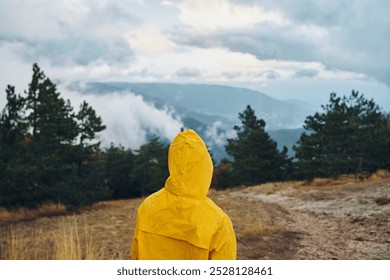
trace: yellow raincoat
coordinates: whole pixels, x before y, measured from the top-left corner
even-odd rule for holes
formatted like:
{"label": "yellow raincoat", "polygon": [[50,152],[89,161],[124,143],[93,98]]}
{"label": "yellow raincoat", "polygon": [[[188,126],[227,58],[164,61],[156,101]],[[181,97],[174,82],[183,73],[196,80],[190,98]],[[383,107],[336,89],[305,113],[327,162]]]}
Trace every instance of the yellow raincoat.
{"label": "yellow raincoat", "polygon": [[236,259],[236,238],[230,218],[210,199],[206,197],[212,179],[213,167],[212,161],[205,144],[196,132],[191,129],[178,134],[171,144],[168,155],[169,177],[166,181],[165,187],[145,199],[138,210],[136,226],[133,238],[130,258],[144,260],[164,260],[174,259],[179,260]]}

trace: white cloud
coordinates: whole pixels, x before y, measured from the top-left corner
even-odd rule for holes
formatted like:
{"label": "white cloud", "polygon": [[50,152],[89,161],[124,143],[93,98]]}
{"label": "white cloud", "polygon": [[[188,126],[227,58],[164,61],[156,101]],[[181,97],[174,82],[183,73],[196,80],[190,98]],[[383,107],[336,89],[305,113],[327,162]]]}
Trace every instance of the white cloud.
{"label": "white cloud", "polygon": [[270,59],[268,60],[261,60],[257,58],[252,54],[239,52],[221,48],[191,48],[178,52],[167,53],[163,55],[153,55],[139,54],[137,61],[130,66],[128,71],[129,77],[135,81],[139,80],[146,81],[193,82],[193,81],[219,83],[257,83],[274,82],[281,79],[290,79],[291,77],[322,78],[322,79],[339,80],[347,79],[351,80],[362,79],[365,75],[350,71],[343,71],[335,69],[328,69],[321,63]]}
{"label": "white cloud", "polygon": [[81,94],[64,90],[63,93],[64,98],[69,99],[76,112],[83,99],[94,108],[96,112],[102,119],[107,128],[99,135],[103,146],[109,146],[111,143],[120,144],[128,148],[137,149],[141,145],[147,142],[147,135],[154,134],[160,137],[160,139],[171,142],[183,126],[181,120],[174,117],[172,111],[167,108],[160,110],[154,107],[154,105],[145,102],[142,97],[130,93],[111,93],[108,95],[103,95]]}
{"label": "white cloud", "polygon": [[16,87],[16,89],[25,87],[31,78],[31,74],[32,64],[27,64],[18,56],[19,52],[23,52],[25,49],[25,45],[21,43],[17,42],[0,42],[0,60],[2,64],[2,67],[0,67],[0,86],[1,94],[0,92],[1,99],[3,96],[3,88],[5,89],[6,85],[10,84]]}
{"label": "white cloud", "polygon": [[164,36],[155,28],[144,27],[139,29],[132,31],[126,34],[125,37],[130,47],[134,50],[141,53],[150,54],[160,54],[172,52],[174,49],[174,44],[168,39]]}
{"label": "white cloud", "polygon": [[56,15],[66,14],[67,12],[65,8],[60,1],[2,1],[1,5],[0,14],[1,21],[0,28],[0,33],[3,37],[12,39],[15,38],[22,38],[26,40],[37,40],[60,39],[64,38],[62,24],[61,26],[62,19],[55,16]]}
{"label": "white cloud", "polygon": [[357,0],[352,4],[346,0],[325,2],[321,1],[303,0],[291,1],[287,0],[271,1],[237,0],[197,1],[186,0],[179,2],[178,6],[182,12],[180,18],[184,24],[172,32],[172,38],[179,44],[203,48],[226,48],[236,52],[252,54],[262,60],[272,59],[310,62],[314,61],[338,70],[365,74],[390,86],[389,66],[387,62],[390,58],[390,49],[382,47],[388,44],[390,18],[386,14],[390,7],[388,1],[376,0],[372,3],[362,0]]}
{"label": "white cloud", "polygon": [[272,12],[267,12],[260,6],[247,6],[231,3],[227,0],[215,0],[211,1],[207,0],[186,0],[179,2],[178,7],[180,8],[181,12],[179,19],[186,24],[199,28],[211,30],[221,29],[238,28],[252,25],[260,22],[271,21],[279,24],[283,22],[282,18],[278,13]]}
{"label": "white cloud", "polygon": [[206,136],[213,140],[214,144],[220,146],[226,145],[226,141],[229,137],[230,139],[236,137],[236,131],[232,129],[227,127],[221,121],[217,121],[208,127],[206,131]]}
{"label": "white cloud", "polygon": [[328,43],[329,37],[329,30],[323,27],[311,24],[305,25],[306,24],[302,25],[295,26],[293,32],[299,37],[310,42],[321,44]]}
{"label": "white cloud", "polygon": [[172,6],[175,4],[171,1],[163,1],[159,4],[166,6]]}
{"label": "white cloud", "polygon": [[61,1],[53,1],[45,0],[37,1],[20,0],[16,1],[2,1],[2,7],[0,11],[0,40],[4,42],[17,42],[25,45],[25,50],[19,50],[19,56],[28,61],[40,61],[46,58],[51,64],[66,66],[77,64],[86,65],[90,63],[103,60],[109,64],[117,64],[129,62],[132,58],[132,53],[125,40],[124,34],[129,28],[137,25],[136,17],[132,15],[131,7],[121,0],[115,0],[111,1],[101,0],[93,3],[81,0]]}

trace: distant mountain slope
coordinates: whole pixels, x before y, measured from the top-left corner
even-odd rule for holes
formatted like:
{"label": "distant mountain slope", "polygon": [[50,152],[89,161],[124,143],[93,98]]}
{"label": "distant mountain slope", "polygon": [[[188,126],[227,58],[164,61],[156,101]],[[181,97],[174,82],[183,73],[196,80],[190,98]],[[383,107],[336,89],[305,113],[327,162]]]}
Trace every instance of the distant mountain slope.
{"label": "distant mountain slope", "polygon": [[289,156],[293,156],[294,154],[292,147],[296,144],[304,130],[304,128],[299,128],[295,129],[288,129],[272,130],[268,131],[268,133],[272,139],[276,140],[278,144],[278,148],[280,149],[284,146],[288,147],[288,152]]}
{"label": "distant mountain slope", "polygon": [[112,92],[126,92],[130,91],[138,95],[143,96],[146,101],[151,102],[158,108],[165,106],[172,106],[179,115],[196,119],[205,123],[209,124],[218,120],[230,123],[237,123],[238,113],[243,111],[247,105],[251,105],[259,118],[263,118],[267,124],[267,129],[273,130],[274,129],[297,128],[302,126],[304,119],[314,110],[303,103],[281,101],[270,97],[258,91],[247,89],[228,86],[216,85],[194,84],[145,83],[129,83],[113,82],[105,83],[96,82],[87,84],[83,91],[89,93],[108,94]]}
{"label": "distant mountain slope", "polygon": [[306,117],[315,111],[306,103],[297,101],[289,102],[277,100],[257,91],[241,88],[219,85],[191,84],[145,83],[101,82],[92,82],[82,86],[76,83],[72,85],[72,89],[82,93],[95,94],[110,94],[116,92],[131,93],[142,96],[145,101],[152,104],[159,109],[166,107],[173,109],[175,116],[180,118],[185,126],[197,130],[209,146],[214,155],[215,160],[218,161],[226,156],[224,149],[224,144],[229,131],[231,131],[234,125],[239,124],[238,114],[249,105],[254,109],[257,116],[265,120],[267,130],[272,138],[278,142],[278,147],[288,146],[290,156],[293,155],[292,148],[303,130],[302,125]]}

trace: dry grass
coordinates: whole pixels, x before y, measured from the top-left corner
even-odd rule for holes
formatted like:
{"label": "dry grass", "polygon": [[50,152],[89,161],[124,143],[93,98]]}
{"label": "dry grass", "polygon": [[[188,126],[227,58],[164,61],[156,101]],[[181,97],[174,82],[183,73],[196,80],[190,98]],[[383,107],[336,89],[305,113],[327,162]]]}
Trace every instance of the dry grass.
{"label": "dry grass", "polygon": [[84,227],[84,231],[82,233],[77,220],[75,216],[73,216],[68,219],[64,219],[60,220],[59,224],[58,229],[53,238],[54,240],[54,248],[53,259],[62,260],[74,260],[87,259],[91,260],[100,258],[97,250],[93,246],[92,238],[86,227]]}
{"label": "dry grass", "polygon": [[30,221],[43,217],[61,216],[64,215],[69,214],[65,206],[61,204],[50,204],[44,205],[36,209],[21,208],[13,210],[8,210],[0,207],[0,225],[3,224],[15,223],[19,222]]}
{"label": "dry grass", "polygon": [[102,255],[99,249],[95,247],[91,233],[85,224],[86,220],[83,225],[74,214],[73,216],[62,217],[54,223],[50,224],[50,228],[36,227],[29,227],[28,233],[24,224],[14,224],[7,226],[4,230],[0,232],[0,259],[15,260],[91,260],[102,259]]}
{"label": "dry grass", "polygon": [[250,187],[243,189],[242,193],[254,193],[252,192],[270,195],[288,188],[300,186],[302,185],[302,182],[291,181],[289,182],[279,182],[267,183]]}
{"label": "dry grass", "polygon": [[[11,225],[7,232],[1,232],[0,236],[1,240],[0,249],[0,259],[14,260],[37,259],[49,259],[49,254],[42,254],[42,250],[32,250],[31,243],[27,239],[21,238],[24,234],[20,227],[16,225]],[[43,250],[43,246],[45,246],[45,242],[42,242],[42,238],[44,235],[42,230],[35,230],[29,233],[35,238],[34,243],[39,244]]]}
{"label": "dry grass", "polygon": [[[245,200],[241,197],[234,197],[229,195],[233,190],[226,190],[224,191],[211,191],[209,195],[213,201],[226,212],[232,221],[235,229],[237,239],[239,240],[247,238],[259,237],[268,235],[278,230],[271,218],[264,210],[263,205],[256,202],[252,202]],[[247,189],[243,189],[244,192]]]}
{"label": "dry grass", "polygon": [[390,177],[390,171],[386,170],[378,170],[378,171],[370,176],[371,181],[372,180],[376,180],[389,179]]}
{"label": "dry grass", "polygon": [[142,199],[125,200],[102,202],[83,209],[79,213],[72,214],[65,212],[63,216],[58,216],[55,211],[46,211],[46,217],[44,209],[53,209],[49,207],[44,207],[31,213],[24,214],[26,210],[12,211],[1,210],[0,219],[0,259],[17,260],[33,259],[44,260],[60,259],[70,260],[91,259],[95,260],[104,259],[128,259],[135,222],[136,211]]}
{"label": "dry grass", "polygon": [[300,185],[305,186],[319,187],[328,186],[337,186],[349,184],[354,184],[358,182],[367,181],[378,181],[390,178],[390,171],[386,170],[379,170],[374,173],[370,175],[371,174],[365,174],[346,175],[338,176],[340,177],[334,179],[330,178],[314,178],[309,184],[306,182],[301,182]]}

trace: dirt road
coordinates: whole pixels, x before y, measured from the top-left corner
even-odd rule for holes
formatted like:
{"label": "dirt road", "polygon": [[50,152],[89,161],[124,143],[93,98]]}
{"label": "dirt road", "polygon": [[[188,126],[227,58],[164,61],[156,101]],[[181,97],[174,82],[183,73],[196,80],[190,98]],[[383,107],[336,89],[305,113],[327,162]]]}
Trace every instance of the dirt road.
{"label": "dirt road", "polygon": [[241,252],[243,258],[255,258],[274,259],[390,259],[390,180],[340,183],[334,186],[330,181],[321,186],[311,187],[287,185],[283,184],[253,187],[242,191],[235,191],[228,194],[231,196],[262,204],[262,212],[269,220],[273,220],[276,230],[256,240],[248,241],[256,249],[261,251],[250,254]]}

